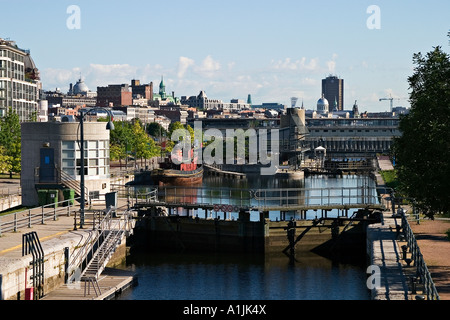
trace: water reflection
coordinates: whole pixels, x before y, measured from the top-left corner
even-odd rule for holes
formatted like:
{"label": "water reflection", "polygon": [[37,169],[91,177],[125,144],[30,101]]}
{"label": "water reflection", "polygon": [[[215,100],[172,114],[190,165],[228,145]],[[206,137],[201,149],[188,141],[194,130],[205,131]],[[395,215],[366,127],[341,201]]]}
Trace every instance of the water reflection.
{"label": "water reflection", "polygon": [[[371,297],[366,286],[365,257],[361,257],[348,263],[337,262],[311,252],[302,253],[293,264],[284,254],[263,255],[257,254],[210,254],[143,251],[145,252],[133,252],[123,267],[136,272],[139,285],[122,293],[118,298],[122,300],[367,300]],[[247,189],[270,188],[302,188],[349,187],[375,184],[370,178],[363,176],[345,176],[341,177],[313,176],[298,180],[276,179],[260,176],[239,180],[221,177],[205,176],[201,186],[221,189],[228,188]],[[271,212],[271,219],[275,220],[279,213]],[[307,217],[312,219],[316,213],[312,210]],[[192,193],[189,197],[196,197]],[[289,213],[286,218],[290,218]]]}

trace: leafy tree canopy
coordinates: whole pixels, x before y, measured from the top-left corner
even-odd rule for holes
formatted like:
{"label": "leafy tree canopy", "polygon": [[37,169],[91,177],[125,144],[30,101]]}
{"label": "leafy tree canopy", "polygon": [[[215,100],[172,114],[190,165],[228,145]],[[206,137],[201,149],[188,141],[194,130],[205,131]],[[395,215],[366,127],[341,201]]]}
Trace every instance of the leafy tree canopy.
{"label": "leafy tree canopy", "polygon": [[408,78],[411,91],[410,96],[411,108],[410,113],[402,118],[399,127],[403,135],[394,141],[394,151],[397,163],[398,177],[400,184],[400,190],[409,197],[414,198],[424,213],[432,217],[437,213],[450,212],[450,85],[450,55],[442,51],[441,47],[437,47],[425,55],[420,53],[414,54],[413,61],[415,66],[413,75]]}

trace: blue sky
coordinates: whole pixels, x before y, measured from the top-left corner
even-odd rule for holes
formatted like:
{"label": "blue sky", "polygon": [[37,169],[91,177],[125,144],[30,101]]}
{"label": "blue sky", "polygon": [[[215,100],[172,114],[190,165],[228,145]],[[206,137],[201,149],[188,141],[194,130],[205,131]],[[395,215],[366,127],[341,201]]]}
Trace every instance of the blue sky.
{"label": "blue sky", "polygon": [[[321,79],[332,73],[345,80],[344,105],[349,110],[356,99],[361,111],[387,111],[390,102],[377,100],[390,95],[396,99],[394,104],[409,107],[408,99],[409,93],[407,79],[413,72],[412,55],[418,52],[426,53],[439,45],[449,53],[450,0],[411,1],[401,0],[378,1],[350,0],[295,1],[291,0],[268,1],[264,0],[192,0],[136,1],[94,0],[18,0],[12,1],[0,0],[2,15],[0,22],[0,37],[13,39],[19,47],[29,50],[41,74],[44,89],[60,88],[67,92],[70,83],[75,83],[81,74],[90,89],[111,84],[130,83],[132,79],[139,79],[143,83],[153,82],[156,88],[164,75],[167,93],[174,91],[176,96],[195,96],[203,89],[208,97],[228,101],[233,98],[246,100],[249,93],[254,103],[275,102],[290,105],[290,97],[298,97],[308,109],[315,108],[321,92]],[[66,22],[73,15],[66,11],[71,4],[80,8],[80,29],[68,29]],[[367,22],[375,13],[366,11],[371,4],[380,7],[380,29],[368,29]]]}

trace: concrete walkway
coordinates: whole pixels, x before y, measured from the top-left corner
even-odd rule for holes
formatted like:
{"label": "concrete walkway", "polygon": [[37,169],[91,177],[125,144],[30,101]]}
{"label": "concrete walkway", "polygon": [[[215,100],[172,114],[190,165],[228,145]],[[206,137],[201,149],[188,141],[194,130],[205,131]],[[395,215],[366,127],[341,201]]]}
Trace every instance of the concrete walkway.
{"label": "concrete walkway", "polygon": [[[61,249],[61,245],[71,243],[75,246],[84,242],[92,231],[90,226],[86,226],[81,230],[77,224],[77,229],[74,231],[74,214],[69,215],[59,215],[56,220],[50,219],[46,220],[44,224],[33,224],[31,228],[25,227],[19,229],[15,232],[2,232],[0,239],[0,278],[12,270],[24,268],[29,264],[27,262],[30,257],[22,257],[22,239],[23,235],[29,232],[36,232],[39,238],[43,250],[46,255]],[[111,273],[110,269],[110,274],[106,276],[101,275],[98,282],[102,291],[101,297],[96,297],[91,287],[91,295],[84,297],[83,292],[68,290],[72,295],[70,299],[74,300],[81,299],[106,299],[112,297],[117,292],[128,286],[135,281],[134,277],[129,274],[123,274]],[[47,299],[65,299],[68,295],[57,289],[55,292],[45,293],[49,297],[43,297]],[[12,219],[12,215],[0,217],[1,221],[5,222],[9,219]],[[103,210],[105,205],[100,203],[92,209]],[[0,286],[0,299],[5,298],[2,293],[2,289]],[[74,206],[72,211],[78,211],[80,207]],[[119,207],[124,205],[123,201],[119,200]],[[27,211],[22,214],[25,216],[29,213]],[[40,208],[36,208],[35,211],[40,211]],[[84,283],[83,283],[82,288],[84,291]],[[57,295],[61,292],[61,296]]]}
{"label": "concrete walkway", "polygon": [[394,168],[391,161],[388,156],[378,156],[377,159],[380,170],[385,171],[390,170],[394,170]]}
{"label": "concrete walkway", "polygon": [[373,224],[368,226],[367,234],[368,252],[371,259],[371,265],[379,267],[380,276],[379,281],[379,285],[371,290],[372,300],[409,300],[407,283],[403,268],[401,251],[397,239],[396,225],[401,224],[401,218],[394,218],[390,212],[383,213],[383,221],[378,224]]}

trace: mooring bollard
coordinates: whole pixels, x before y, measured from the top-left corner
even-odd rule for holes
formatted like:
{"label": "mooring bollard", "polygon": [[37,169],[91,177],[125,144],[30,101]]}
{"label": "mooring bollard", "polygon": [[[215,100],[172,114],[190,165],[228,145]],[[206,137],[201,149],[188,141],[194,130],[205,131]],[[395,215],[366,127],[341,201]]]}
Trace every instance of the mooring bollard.
{"label": "mooring bollard", "polygon": [[401,247],[403,254],[403,260],[406,260],[407,248],[408,248],[407,245],[402,245]]}

